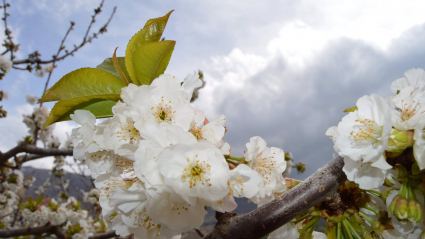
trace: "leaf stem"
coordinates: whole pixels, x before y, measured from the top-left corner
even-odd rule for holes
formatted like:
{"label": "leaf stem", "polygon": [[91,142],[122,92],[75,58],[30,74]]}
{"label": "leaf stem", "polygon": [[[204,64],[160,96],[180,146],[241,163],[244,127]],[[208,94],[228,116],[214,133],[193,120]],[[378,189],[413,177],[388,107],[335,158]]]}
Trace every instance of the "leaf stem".
{"label": "leaf stem", "polygon": [[239,165],[237,163],[227,159],[225,160],[229,163],[230,163],[236,167]]}

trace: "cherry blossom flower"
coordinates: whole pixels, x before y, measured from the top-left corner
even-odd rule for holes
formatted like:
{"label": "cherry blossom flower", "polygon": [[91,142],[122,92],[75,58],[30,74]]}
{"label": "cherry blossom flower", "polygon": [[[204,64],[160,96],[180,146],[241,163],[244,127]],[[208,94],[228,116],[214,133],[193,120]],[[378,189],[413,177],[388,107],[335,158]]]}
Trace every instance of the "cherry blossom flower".
{"label": "cherry blossom flower", "polygon": [[407,78],[402,78],[398,79],[392,83],[391,87],[391,91],[395,94],[407,87],[412,87],[418,90],[422,91],[424,86],[425,86],[425,72],[424,70],[419,68],[414,70],[414,68],[405,72],[405,77]]}
{"label": "cherry blossom flower", "polygon": [[147,123],[152,122],[159,124],[177,125],[185,130],[189,130],[194,114],[194,110],[187,99],[186,92],[181,89],[180,82],[174,77],[170,75],[162,75],[153,81],[151,85],[144,85],[140,86],[133,100],[131,114],[135,123],[136,128],[140,131]]}
{"label": "cherry blossom flower", "polygon": [[389,105],[383,98],[377,95],[373,95],[369,96],[362,96],[357,102],[358,110],[354,111],[343,117],[341,122],[338,125],[338,131],[340,135],[336,140],[336,146],[339,150],[339,154],[344,157],[348,157],[355,161],[361,161],[365,163],[377,161],[382,155],[388,143],[388,138],[391,131],[391,117]]}
{"label": "cherry blossom flower", "polygon": [[425,93],[421,91],[415,91],[414,87],[410,86],[400,91],[398,95],[392,98],[396,108],[392,112],[392,123],[395,128],[399,130],[407,130],[414,129],[420,120],[425,118],[424,111],[425,113],[425,108],[421,106],[425,104]]}
{"label": "cherry blossom flower", "polygon": [[249,166],[259,174],[262,178],[262,180],[258,194],[258,198],[263,198],[266,196],[270,196],[275,188],[278,182],[284,182],[284,179],[282,175],[286,168],[286,163],[284,153],[282,149],[272,147],[272,148],[266,147],[266,142],[260,137],[256,136],[251,138],[249,143],[246,144],[247,150],[245,153],[245,159],[249,164]]}
{"label": "cherry blossom flower", "polygon": [[185,201],[191,204],[195,204],[196,197],[210,201],[216,201],[221,199],[228,193],[227,184],[229,180],[229,169],[223,156],[217,148],[208,143],[201,142],[194,144],[179,144],[166,148],[162,153],[158,155],[157,161],[160,173],[164,176],[165,183],[173,189],[175,193],[182,197]]}

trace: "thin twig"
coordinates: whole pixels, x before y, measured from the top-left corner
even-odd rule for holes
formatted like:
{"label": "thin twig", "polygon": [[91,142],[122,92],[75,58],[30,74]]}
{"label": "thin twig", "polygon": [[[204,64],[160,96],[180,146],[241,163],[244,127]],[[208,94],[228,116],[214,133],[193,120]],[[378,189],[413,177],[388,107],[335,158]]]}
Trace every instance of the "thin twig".
{"label": "thin twig", "polygon": [[88,238],[90,239],[105,239],[115,237],[117,236],[115,232],[116,231],[110,231],[105,233],[99,234],[94,235],[90,237]]}
{"label": "thin twig", "polygon": [[[13,221],[11,225],[11,227],[14,227],[15,224],[19,214],[20,208],[21,207],[18,207],[15,213]],[[23,200],[23,197],[19,196],[19,201],[18,205],[22,205],[21,204]]]}
{"label": "thin twig", "polygon": [[73,154],[73,150],[71,149],[60,149],[40,148],[33,145],[23,144],[21,144],[4,153],[0,153],[0,164],[4,164],[8,161],[7,160],[14,156],[15,156],[20,153],[28,153],[37,155],[50,156],[72,156]]}
{"label": "thin twig", "polygon": [[92,20],[89,25],[85,35],[83,39],[83,42],[87,41],[87,38],[89,34],[90,30],[92,26],[95,21],[95,17],[100,13],[104,3],[104,0],[102,0],[99,7],[93,11],[95,11],[95,13],[92,17]]}
{"label": "thin twig", "polygon": [[45,233],[51,234],[55,234],[58,238],[65,238],[65,234],[60,226],[46,225],[47,226],[35,227],[31,228],[31,227],[26,228],[10,229],[4,229],[0,230],[0,238],[15,237],[27,235],[41,235]]}
{"label": "thin twig", "polygon": [[[9,7],[6,1],[7,0],[3,0],[3,2],[4,18],[3,18],[5,29],[5,33],[6,37],[9,42],[8,42],[12,48],[15,46],[12,39],[11,32],[8,27],[7,18],[10,15],[7,12],[7,7]],[[11,56],[11,60],[15,59],[14,58],[13,51],[15,49],[10,49]]]}
{"label": "thin twig", "polygon": [[[63,55],[59,57],[59,55],[57,58],[53,58],[50,60],[42,60],[37,57],[38,58],[28,58],[26,59],[13,61],[13,65],[24,64],[37,64],[39,65],[53,63],[54,61],[57,62],[63,60],[69,56],[73,56],[73,54],[81,48],[88,42],[90,43],[90,42],[100,34],[102,34],[107,31],[107,28],[113,17],[116,11],[116,7],[115,6],[106,24],[100,28],[98,32],[94,33],[92,37],[86,36],[85,37],[82,42],[78,46],[74,46],[74,50],[68,51]],[[92,24],[92,20],[89,25],[90,29]],[[103,0],[102,3],[103,5]]]}
{"label": "thin twig", "polygon": [[13,214],[13,212],[2,216],[0,216],[0,220],[8,216]]}
{"label": "thin twig", "polygon": [[[48,234],[53,234],[57,236],[59,238],[66,238],[66,236],[61,227],[62,226],[44,225],[46,226],[22,228],[14,229],[1,229],[0,232],[0,238],[13,237],[15,237],[27,235],[41,235],[45,233]],[[114,231],[99,234],[89,237],[89,239],[105,239],[113,237],[117,236],[116,235]]]}
{"label": "thin twig", "polygon": [[[46,81],[45,87],[43,91],[43,95],[47,89],[49,82],[51,78],[51,76],[55,67],[56,60],[58,57],[60,53],[64,48],[64,44],[69,34],[73,29],[73,27],[75,24],[75,23],[71,21],[70,26],[67,31],[63,39],[62,40],[58,50],[56,54],[56,55],[53,56],[52,69],[49,73],[48,77]],[[42,105],[42,103],[40,103],[40,108]]]}
{"label": "thin twig", "polygon": [[13,65],[12,67],[13,69],[26,71],[29,69],[27,68],[21,68]]}
{"label": "thin twig", "polygon": [[200,229],[196,228],[194,229],[201,238],[205,237],[204,236],[203,232],[200,230]]}

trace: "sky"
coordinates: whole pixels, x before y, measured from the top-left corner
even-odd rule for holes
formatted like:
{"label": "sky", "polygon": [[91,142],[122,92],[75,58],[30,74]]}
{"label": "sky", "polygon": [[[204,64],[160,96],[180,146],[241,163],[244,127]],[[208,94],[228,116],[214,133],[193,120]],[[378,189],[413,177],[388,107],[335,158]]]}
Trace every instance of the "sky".
{"label": "sky", "polygon": [[[227,133],[223,139],[231,144],[233,156],[241,156],[250,137],[262,136],[270,147],[278,147],[293,153],[295,161],[307,163],[307,171],[299,175],[295,172],[290,176],[303,180],[333,158],[333,142],[324,134],[328,128],[337,124],[344,115],[343,110],[355,106],[357,99],[365,95],[378,94],[384,97],[391,95],[390,86],[393,81],[404,76],[404,72],[412,68],[425,68],[425,2],[421,1],[288,1],[227,1],[193,0],[153,1],[106,0],[103,11],[98,17],[93,29],[98,30],[109,17],[113,7],[117,5],[117,11],[106,33],[80,50],[75,55],[59,63],[54,72],[50,86],[68,72],[84,67],[94,67],[112,55],[114,49],[118,47],[117,56],[123,56],[128,40],[151,18],[162,16],[174,8],[163,36],[168,40],[176,40],[177,44],[166,72],[182,79],[200,69],[204,71],[206,84],[194,106],[204,111],[208,119],[213,120],[222,114],[226,116]],[[17,59],[22,59],[37,49],[42,55],[41,59],[49,59],[57,50],[71,20],[77,23],[65,43],[68,49],[81,41],[94,9],[100,1],[89,1],[41,0],[37,1],[15,0],[11,5],[8,21],[15,40],[21,45]],[[32,73],[14,70],[5,76],[0,83],[0,89],[9,92],[9,99],[2,102],[9,116],[0,120],[0,151],[11,149],[28,131],[22,121],[22,114],[29,114],[33,108],[25,100],[26,94],[42,95],[46,78],[39,78]],[[65,122],[56,124],[55,132],[63,142],[76,123]],[[47,168],[51,166],[52,159],[32,161],[26,165]],[[0,32],[4,32],[4,26],[0,25]]]}

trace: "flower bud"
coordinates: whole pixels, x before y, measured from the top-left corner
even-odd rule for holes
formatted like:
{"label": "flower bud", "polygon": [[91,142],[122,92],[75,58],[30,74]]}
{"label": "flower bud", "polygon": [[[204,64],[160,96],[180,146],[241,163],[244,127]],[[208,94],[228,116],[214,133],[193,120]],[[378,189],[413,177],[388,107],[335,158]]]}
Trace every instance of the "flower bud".
{"label": "flower bud", "polygon": [[412,147],[414,143],[413,136],[413,132],[411,131],[400,131],[396,129],[392,129],[389,139],[388,145],[386,149],[387,152],[389,152],[389,157],[395,157],[401,154],[406,148],[411,147]]}
{"label": "flower bud", "polygon": [[408,220],[413,223],[418,223],[421,221],[422,217],[422,210],[421,205],[416,199],[412,198],[411,197],[408,201]]}
{"label": "flower bud", "polygon": [[354,214],[352,214],[351,219],[352,221],[358,224],[361,224],[365,222],[365,221],[366,220],[361,217],[356,213]]}
{"label": "flower bud", "polygon": [[392,214],[394,214],[394,210],[396,205],[396,203],[399,197],[400,199],[400,196],[398,195],[396,195],[393,199],[389,207],[389,212]]}
{"label": "flower bud", "polygon": [[387,198],[390,194],[391,192],[391,191],[390,189],[386,189],[386,190],[382,192],[380,197],[385,203]]}
{"label": "flower bud", "polygon": [[302,181],[290,178],[285,178],[285,182],[288,189],[288,190],[296,186],[302,182]]}
{"label": "flower bud", "polygon": [[373,239],[372,235],[368,232],[365,230],[363,230],[362,234],[362,238],[367,239]]}
{"label": "flower bud", "polygon": [[381,235],[385,229],[385,225],[384,227],[379,221],[373,221],[371,224],[372,228],[377,235]]}
{"label": "flower bud", "polygon": [[397,200],[394,209],[394,213],[393,213],[399,220],[403,221],[408,218],[408,200],[404,197],[400,196]]}

